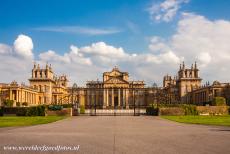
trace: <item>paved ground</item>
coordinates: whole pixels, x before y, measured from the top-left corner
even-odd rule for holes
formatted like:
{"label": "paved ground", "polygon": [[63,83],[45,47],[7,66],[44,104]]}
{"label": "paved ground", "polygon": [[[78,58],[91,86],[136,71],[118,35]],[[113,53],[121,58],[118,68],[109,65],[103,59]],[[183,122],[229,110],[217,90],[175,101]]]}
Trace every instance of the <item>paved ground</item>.
{"label": "paved ground", "polygon": [[[83,116],[79,117],[74,117],[53,123],[49,124],[35,126],[12,128],[0,128],[0,153],[16,153],[16,151],[3,150],[4,145],[24,146],[37,145],[55,146],[58,145],[75,146],[80,145],[79,151],[74,153],[93,154],[110,154],[114,153],[118,154],[127,153],[135,153],[140,154],[144,153],[155,154],[167,153],[172,154],[213,154],[211,153],[220,154],[230,154],[230,127],[224,127],[206,126],[198,125],[182,124],[161,119],[158,117],[151,117],[141,116],[137,117],[129,116]],[[21,153],[25,153],[25,151],[21,151]],[[42,152],[34,152],[38,154]],[[27,153],[33,153],[31,151]]]}

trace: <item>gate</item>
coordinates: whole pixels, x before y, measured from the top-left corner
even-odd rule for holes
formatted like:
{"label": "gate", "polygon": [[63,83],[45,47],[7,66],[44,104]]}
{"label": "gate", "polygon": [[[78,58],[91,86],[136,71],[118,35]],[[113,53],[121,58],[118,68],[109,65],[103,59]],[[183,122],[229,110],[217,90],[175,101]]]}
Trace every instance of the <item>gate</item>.
{"label": "gate", "polygon": [[[145,114],[146,114],[146,106],[145,93],[145,89],[143,88],[139,89],[129,88],[120,89],[116,88],[106,88],[108,89],[102,88],[103,89],[98,88],[92,89],[94,88],[90,88],[86,93],[87,97],[87,99],[85,114],[87,115],[94,116],[98,115],[103,116],[103,115],[110,116],[139,116]],[[122,91],[127,90],[129,90],[129,95],[127,96],[130,100],[124,104],[124,100],[120,101],[120,94],[112,97],[111,96],[111,95],[106,94],[111,97],[110,98],[109,103],[106,104],[110,106],[104,106],[105,104],[105,100],[101,100],[99,97],[103,96],[104,99],[104,95],[102,95],[105,90],[109,90],[115,92],[122,90]],[[124,99],[124,94],[122,97]],[[113,101],[110,100],[113,99]]]}
{"label": "gate", "polygon": [[[157,95],[156,90],[156,88],[122,88],[114,87],[112,88],[72,88],[72,92],[69,96],[64,99],[68,101],[68,102],[72,102],[73,106],[77,104],[79,109],[81,102],[81,101],[80,97],[84,97],[85,116],[86,115],[94,116],[98,115],[119,116],[125,115],[126,116],[138,116],[146,114],[146,108],[148,104],[147,102],[156,102]],[[77,114],[75,115],[79,115],[80,112],[76,112]]]}

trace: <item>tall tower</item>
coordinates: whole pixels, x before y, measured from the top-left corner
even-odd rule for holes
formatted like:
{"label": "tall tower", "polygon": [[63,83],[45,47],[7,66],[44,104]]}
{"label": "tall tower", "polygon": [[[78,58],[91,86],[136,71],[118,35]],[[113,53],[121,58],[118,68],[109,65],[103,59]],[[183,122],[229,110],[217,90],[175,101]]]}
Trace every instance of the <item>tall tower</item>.
{"label": "tall tower", "polygon": [[36,65],[36,63],[34,63],[34,66],[32,70],[32,77],[29,79],[30,85],[31,86],[39,91],[39,95],[38,100],[39,104],[50,104],[52,100],[52,88],[55,83],[54,76],[51,66],[51,64],[49,67],[47,63],[45,67],[46,68],[40,68],[40,64]]}
{"label": "tall tower", "polygon": [[194,65],[192,64],[191,68],[185,68],[185,65],[183,61],[182,66],[182,68],[180,64],[180,68],[178,72],[178,80],[177,80],[179,96],[181,99],[181,101],[185,103],[189,101],[189,100],[186,96],[188,93],[195,89],[196,89],[201,86],[201,82],[202,80],[199,76],[199,68],[198,70],[197,65],[196,61]]}

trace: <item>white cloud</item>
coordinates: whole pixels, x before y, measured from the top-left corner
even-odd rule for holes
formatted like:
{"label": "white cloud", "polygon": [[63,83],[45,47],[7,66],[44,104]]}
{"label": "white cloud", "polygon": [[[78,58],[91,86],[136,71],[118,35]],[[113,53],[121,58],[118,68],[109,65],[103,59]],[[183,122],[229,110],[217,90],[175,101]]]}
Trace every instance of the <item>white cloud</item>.
{"label": "white cloud", "polygon": [[93,28],[89,27],[75,26],[51,26],[49,27],[42,27],[34,28],[35,30],[40,31],[56,32],[65,33],[81,34],[92,35],[107,35],[111,34],[120,33],[122,30],[115,28]]}
{"label": "white cloud", "polygon": [[9,46],[5,44],[0,44],[0,54],[8,54],[12,53],[12,48]]}
{"label": "white cloud", "polygon": [[[230,74],[227,74],[228,71],[220,71],[226,69],[230,64],[230,46],[229,42],[230,38],[230,21],[222,20],[217,20],[213,21],[209,20],[203,16],[190,13],[183,13],[181,18],[178,23],[177,27],[176,32],[172,37],[167,40],[157,37],[153,37],[154,39],[148,47],[155,52],[173,51],[173,53],[182,59],[184,59],[186,63],[190,64],[197,60],[201,70],[201,76],[207,80],[214,80],[229,81],[228,77]],[[171,54],[171,58],[173,59],[173,54]]]}
{"label": "white cloud", "polygon": [[[36,61],[44,64],[47,62],[51,63],[54,68],[54,71],[58,74],[64,73],[69,75],[71,83],[75,82],[79,85],[85,85],[85,81],[101,78],[104,71],[109,71],[116,65],[123,71],[128,71],[130,75],[131,79],[140,80],[145,80],[148,85],[156,81],[160,86],[161,84],[162,78],[166,73],[175,74],[178,69],[178,65],[183,59],[188,65],[198,60],[198,65],[201,72],[201,77],[205,80],[219,80],[225,82],[229,82],[229,78],[230,52],[230,46],[229,42],[230,38],[230,22],[225,20],[218,20],[212,21],[202,16],[191,13],[183,13],[181,18],[178,22],[175,33],[167,39],[155,36],[151,37],[149,47],[149,52],[133,52],[124,50],[122,47],[116,47],[103,42],[96,42],[85,46],[79,47],[75,45],[71,45],[69,50],[63,54],[50,50],[41,53]],[[0,59],[1,63],[0,67],[0,71],[5,73],[0,78],[2,82],[9,82],[13,80],[25,81],[29,78],[33,59],[24,60],[22,56],[18,56],[18,50],[16,51],[14,46],[12,47],[4,44],[0,44]],[[33,56],[32,47],[28,47],[19,50],[22,51],[30,51]]]}
{"label": "white cloud", "polygon": [[201,62],[202,66],[205,66],[211,62],[212,58],[209,52],[202,52],[198,55],[197,59]]}
{"label": "white cloud", "polygon": [[16,53],[21,56],[28,58],[31,58],[33,55],[32,51],[33,49],[33,44],[32,40],[29,36],[23,35],[21,33],[21,36],[20,34],[14,42],[14,49],[15,53]]}
{"label": "white cloud", "polygon": [[155,3],[154,1],[150,8],[148,8],[148,11],[150,15],[150,18],[154,21],[162,21],[167,22],[171,21],[176,14],[182,4],[187,3],[190,1],[188,0],[166,0],[161,3]]}
{"label": "white cloud", "polygon": [[[104,42],[97,42],[87,46],[78,47],[74,45],[70,45],[70,50],[62,55],[52,50],[42,52],[38,55],[38,59],[29,58],[25,59],[24,56],[27,56],[29,50],[29,55],[33,55],[32,47],[25,43],[32,42],[33,41],[23,41],[23,40],[20,34],[15,42],[13,47],[3,44],[0,45],[0,59],[2,63],[0,70],[1,72],[5,72],[5,76],[1,76],[1,80],[8,82],[11,82],[11,80],[26,81],[30,76],[30,71],[32,67],[32,62],[37,61],[43,65],[48,62],[52,64],[57,75],[58,74],[64,73],[69,75],[71,83],[76,82],[80,85],[84,85],[86,80],[94,80],[101,77],[102,73],[105,71],[109,71],[115,66],[119,66],[122,71],[128,71],[134,79],[140,79],[146,80],[147,83],[151,82],[150,78],[156,80],[160,73],[156,74],[153,72],[157,70],[159,71],[161,70],[155,67],[164,64],[162,63],[173,64],[178,63],[178,58],[175,54],[170,51],[159,53],[144,53],[140,54],[136,53],[127,53],[124,49],[120,47],[116,47],[109,45]],[[142,72],[149,72],[146,74]],[[154,68],[154,71],[150,70]],[[29,38],[28,36],[25,38]]]}
{"label": "white cloud", "polygon": [[33,48],[33,44],[31,38],[25,35],[19,35],[15,41],[14,46],[10,46],[5,44],[0,44],[0,62],[1,60],[0,71],[1,72],[0,82],[10,82],[13,80],[15,80],[19,82],[27,82],[27,80],[30,76],[30,72],[33,61],[33,54],[32,50]]}
{"label": "white cloud", "polygon": [[88,46],[80,48],[80,52],[88,54],[99,55],[107,57],[114,57],[121,58],[127,55],[125,54],[124,50],[121,47],[117,48],[114,47],[103,42],[96,42],[98,43],[94,43],[90,46]]}

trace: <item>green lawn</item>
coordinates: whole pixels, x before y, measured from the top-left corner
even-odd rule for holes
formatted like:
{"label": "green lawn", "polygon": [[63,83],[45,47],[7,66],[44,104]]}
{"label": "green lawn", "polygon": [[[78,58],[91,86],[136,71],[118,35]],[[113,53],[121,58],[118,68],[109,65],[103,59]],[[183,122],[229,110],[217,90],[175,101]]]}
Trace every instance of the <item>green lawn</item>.
{"label": "green lawn", "polygon": [[8,116],[2,116],[4,117],[0,117],[0,127],[4,127],[21,126],[26,126],[33,125],[44,124],[53,122],[66,118],[65,116],[46,116],[42,117],[44,116],[27,117]]}
{"label": "green lawn", "polygon": [[214,125],[226,126],[230,126],[230,116],[228,115],[224,116],[161,116],[162,118],[178,122],[184,123],[197,124]]}

